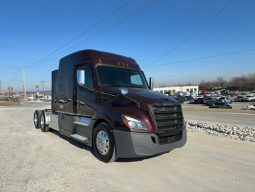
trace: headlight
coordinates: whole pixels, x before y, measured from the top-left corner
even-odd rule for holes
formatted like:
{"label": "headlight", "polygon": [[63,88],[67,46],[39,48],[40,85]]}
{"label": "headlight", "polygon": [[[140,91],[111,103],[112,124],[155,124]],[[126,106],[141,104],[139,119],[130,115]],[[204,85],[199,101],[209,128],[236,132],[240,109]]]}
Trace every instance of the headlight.
{"label": "headlight", "polygon": [[147,130],[147,129],[146,125],[138,120],[128,116],[124,115],[123,116],[123,123],[128,127],[131,129],[138,129]]}

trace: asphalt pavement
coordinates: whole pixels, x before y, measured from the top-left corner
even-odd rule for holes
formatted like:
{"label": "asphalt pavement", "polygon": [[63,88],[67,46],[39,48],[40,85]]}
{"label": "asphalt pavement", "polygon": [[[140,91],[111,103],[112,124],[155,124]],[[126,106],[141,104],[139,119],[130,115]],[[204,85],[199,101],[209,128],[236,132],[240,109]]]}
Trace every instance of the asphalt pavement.
{"label": "asphalt pavement", "polygon": [[184,118],[187,119],[185,120],[202,122],[215,123],[213,124],[217,123],[231,125],[238,125],[251,127],[255,127],[255,113],[247,113],[227,112],[223,111],[225,112],[205,111],[198,111],[188,110],[184,110]]}
{"label": "asphalt pavement", "polygon": [[207,106],[199,104],[185,104],[182,106],[184,114],[185,119],[190,121],[194,121],[212,123],[216,124],[217,123],[231,125],[254,127],[255,127],[255,111],[253,110],[247,110],[245,107],[251,103],[240,102],[238,103],[233,103],[231,104],[233,108],[234,109],[214,109],[210,108]]}

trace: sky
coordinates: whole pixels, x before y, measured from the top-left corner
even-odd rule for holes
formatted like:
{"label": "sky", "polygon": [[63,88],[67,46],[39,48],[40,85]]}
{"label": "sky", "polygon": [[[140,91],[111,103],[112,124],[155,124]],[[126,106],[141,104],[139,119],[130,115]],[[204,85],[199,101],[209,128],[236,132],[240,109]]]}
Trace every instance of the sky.
{"label": "sky", "polygon": [[3,87],[11,86],[17,90],[22,90],[23,82],[23,69],[25,77],[27,90],[35,90],[36,85],[42,86],[41,81],[45,81],[45,89],[49,90],[51,86],[51,71],[57,69],[60,58],[78,50],[93,49],[120,54],[134,58],[143,70],[147,78],[153,76],[156,86],[190,83],[196,84],[203,80],[213,80],[220,76],[226,79],[255,72],[255,1],[251,0],[103,0],[35,0],[0,0],[0,79]]}

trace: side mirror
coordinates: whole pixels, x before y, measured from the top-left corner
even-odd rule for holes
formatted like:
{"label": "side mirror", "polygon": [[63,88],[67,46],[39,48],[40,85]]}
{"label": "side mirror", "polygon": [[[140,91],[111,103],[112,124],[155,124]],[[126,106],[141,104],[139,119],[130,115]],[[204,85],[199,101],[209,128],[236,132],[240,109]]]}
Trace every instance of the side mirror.
{"label": "side mirror", "polygon": [[154,81],[152,77],[150,77],[149,80],[149,87],[152,91],[154,87]]}
{"label": "side mirror", "polygon": [[77,72],[77,81],[78,85],[83,86],[85,85],[85,70],[83,69],[78,69]]}

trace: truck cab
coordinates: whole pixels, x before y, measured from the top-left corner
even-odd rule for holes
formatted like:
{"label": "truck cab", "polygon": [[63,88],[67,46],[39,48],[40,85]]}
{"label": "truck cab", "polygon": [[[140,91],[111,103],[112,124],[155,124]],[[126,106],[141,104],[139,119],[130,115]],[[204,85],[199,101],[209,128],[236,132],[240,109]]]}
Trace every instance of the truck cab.
{"label": "truck cab", "polygon": [[153,92],[147,82],[144,74],[134,59],[119,55],[93,50],[83,50],[69,55],[61,59],[59,65],[59,69],[52,72],[52,100],[51,109],[43,110],[36,110],[34,114],[34,123],[36,128],[41,128],[43,132],[53,128],[61,134],[74,139],[87,145],[93,148],[95,154],[98,159],[104,162],[114,161],[118,158],[127,158],[151,156],[167,152],[173,149],[184,146],[186,142],[186,130],[183,117],[181,105],[173,99],[160,93]]}

